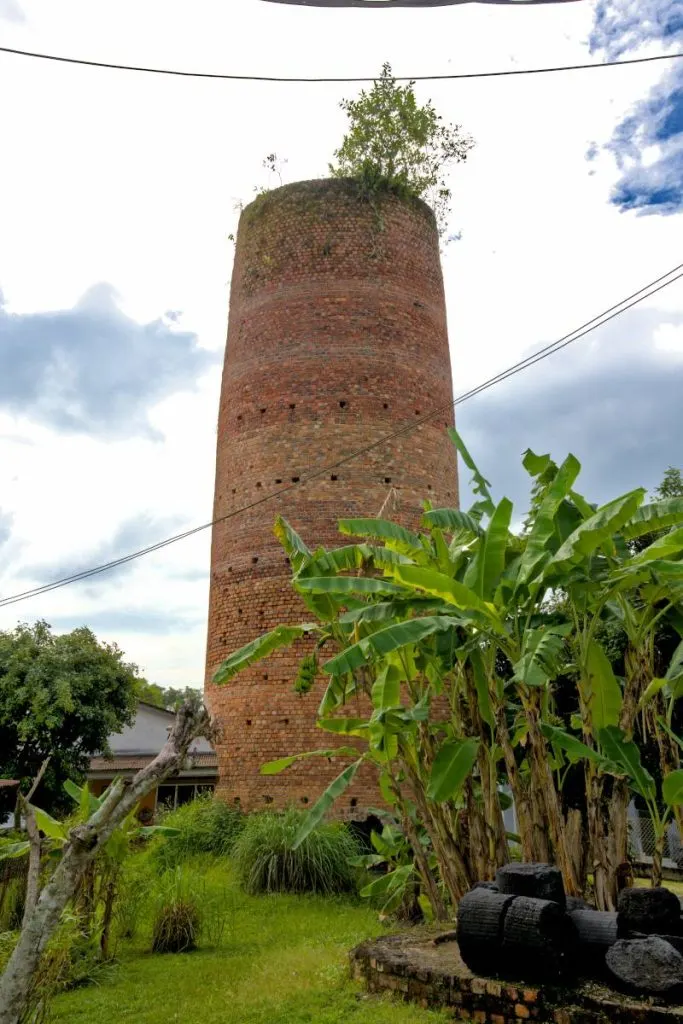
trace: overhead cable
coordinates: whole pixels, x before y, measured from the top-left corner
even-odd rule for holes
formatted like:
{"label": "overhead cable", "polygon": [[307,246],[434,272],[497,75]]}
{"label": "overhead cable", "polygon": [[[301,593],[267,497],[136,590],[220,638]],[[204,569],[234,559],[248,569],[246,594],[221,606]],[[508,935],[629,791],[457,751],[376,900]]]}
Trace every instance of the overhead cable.
{"label": "overhead cable", "polygon": [[[371,83],[377,80],[377,76],[317,77],[300,77],[195,71],[105,62],[0,46],[0,53],[80,66],[191,78],[276,83],[320,84],[325,83]],[[528,75],[587,70],[631,65],[682,58],[683,52],[677,52],[644,57],[636,57],[615,61],[534,68],[446,74],[403,76],[392,76],[397,81],[442,81]]]}
{"label": "overhead cable", "polygon": [[394,438],[405,435],[454,407],[458,406],[561,350],[672,284],[683,277],[683,262],[657,278],[562,337],[533,353],[446,404],[415,420],[407,421],[404,426],[322,468],[301,475],[298,481],[284,486],[213,520],[121,557],[43,585],[0,599],[0,608],[40,595],[120,566],[173,544],[240,515],[330,472],[381,446]]}

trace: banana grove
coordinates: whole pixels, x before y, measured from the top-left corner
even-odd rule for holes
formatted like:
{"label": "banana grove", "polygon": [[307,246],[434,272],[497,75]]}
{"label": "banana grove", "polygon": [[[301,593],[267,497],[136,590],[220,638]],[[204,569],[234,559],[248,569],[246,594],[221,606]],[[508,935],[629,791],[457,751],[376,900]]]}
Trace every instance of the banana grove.
{"label": "banana grove", "polygon": [[[335,739],[319,751],[296,751],[261,768],[264,775],[284,771],[300,757],[331,756],[349,761],[309,812],[299,839],[327,815],[365,762],[375,767],[382,801],[390,806],[413,853],[381,882],[388,892],[411,873],[437,918],[444,920],[474,882],[489,878],[509,859],[511,839],[519,846],[523,860],[557,863],[569,894],[580,895],[592,884],[599,909],[615,909],[619,874],[628,858],[627,808],[634,796],[650,814],[656,834],[652,884],[659,884],[666,833],[672,819],[683,827],[683,773],[675,707],[683,692],[683,497],[647,502],[644,489],[633,490],[597,508],[575,489],[580,463],[570,454],[559,467],[547,456],[527,452],[523,461],[532,482],[531,509],[520,532],[513,529],[513,505],[506,497],[497,502],[455,430],[450,435],[471,474],[475,502],[468,511],[425,505],[419,531],[382,519],[340,519],[339,533],[350,542],[331,550],[311,549],[286,521],[278,519],[274,528],[293,566],[292,584],[312,618],[299,626],[283,625],[233,653],[215,673],[220,685],[278,648],[300,642],[305,653],[295,687],[303,696],[321,676],[327,681],[317,712],[317,726]],[[616,663],[604,639],[611,629],[620,632],[623,654]],[[518,833],[509,835],[503,821],[511,794]],[[676,638],[662,656],[661,630]]]}

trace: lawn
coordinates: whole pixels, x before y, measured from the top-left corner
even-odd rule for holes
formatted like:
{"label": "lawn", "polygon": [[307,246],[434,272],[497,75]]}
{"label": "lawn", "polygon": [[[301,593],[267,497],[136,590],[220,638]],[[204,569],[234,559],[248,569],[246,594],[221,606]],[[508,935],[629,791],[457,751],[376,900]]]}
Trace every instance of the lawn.
{"label": "lawn", "polygon": [[144,926],[139,937],[119,951],[118,964],[95,984],[60,995],[54,1003],[55,1020],[72,1024],[110,1024],[129,1021],[138,1024],[410,1024],[441,1024],[450,1019],[440,1013],[369,996],[348,976],[348,952],[355,944],[382,931],[376,912],[358,902],[333,898],[278,896],[249,897],[243,894],[225,866],[203,862],[200,867],[205,884],[220,889],[229,908],[225,931],[218,948],[173,955],[149,954],[149,928]]}

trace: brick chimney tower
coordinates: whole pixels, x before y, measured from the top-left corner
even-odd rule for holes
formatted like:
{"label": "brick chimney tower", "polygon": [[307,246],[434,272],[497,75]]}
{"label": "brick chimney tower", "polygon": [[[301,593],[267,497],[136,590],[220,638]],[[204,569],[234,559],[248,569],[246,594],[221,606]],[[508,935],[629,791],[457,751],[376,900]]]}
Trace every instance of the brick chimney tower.
{"label": "brick chimney tower", "polygon": [[[229,324],[219,412],[214,514],[216,519],[336,461],[451,401],[452,385],[438,236],[433,213],[423,202],[386,195],[368,203],[352,180],[330,179],[294,183],[262,195],[243,211],[239,225],[231,287]],[[348,542],[335,529],[339,517],[376,517],[393,488],[396,511],[388,517],[416,526],[425,497],[437,507],[458,505],[456,454],[444,430],[454,422],[451,409],[413,431],[213,528],[206,680],[206,700],[223,725],[223,736],[217,745],[220,767],[219,795],[249,811],[261,808],[311,805],[342,766],[312,758],[274,777],[259,776],[260,764],[286,755],[333,745],[335,738],[314,727],[322,686],[302,697],[292,690],[305,643],[275,654],[218,688],[210,679],[226,655],[279,624],[305,621],[311,617],[290,587],[290,565],[272,532],[275,516],[282,513],[310,546],[336,547]],[[379,801],[370,775],[356,783],[340,801],[339,816],[355,817]]]}

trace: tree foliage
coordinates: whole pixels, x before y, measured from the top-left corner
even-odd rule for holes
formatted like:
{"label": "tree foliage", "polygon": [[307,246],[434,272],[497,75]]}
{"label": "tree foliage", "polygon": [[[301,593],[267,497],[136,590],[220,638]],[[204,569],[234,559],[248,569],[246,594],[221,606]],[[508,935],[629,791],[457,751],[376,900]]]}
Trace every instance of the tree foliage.
{"label": "tree foliage", "polygon": [[662,480],[655,492],[656,497],[661,500],[673,498],[683,497],[683,478],[680,469],[669,466],[665,472]]}
{"label": "tree foliage", "polygon": [[107,737],[133,721],[137,697],[138,671],[136,666],[124,662],[122,653],[116,645],[100,643],[89,629],[82,627],[67,634],[55,635],[45,621],[31,625],[21,624],[13,631],[0,633],[0,776],[17,779],[26,787],[48,754],[51,758],[35,800],[52,812],[68,806],[62,786],[67,779],[82,779],[91,755],[107,749]]}
{"label": "tree foliage", "polygon": [[136,686],[137,699],[146,703],[171,711],[176,711],[186,700],[196,698],[199,688],[188,686],[181,688],[163,687],[158,684],[148,682],[146,679],[138,679]]}
{"label": "tree foliage", "polygon": [[330,171],[334,177],[351,177],[359,180],[371,194],[386,189],[407,196],[422,198],[432,206],[441,230],[445,229],[451,197],[447,174],[451,165],[465,160],[474,142],[458,125],[446,125],[430,101],[420,106],[415,95],[413,82],[401,85],[394,78],[390,64],[384,63],[380,77],[368,92],[363,90],[357,98],[343,100],[340,105],[348,117],[349,127],[340,147],[335,152],[336,163],[330,165]]}

